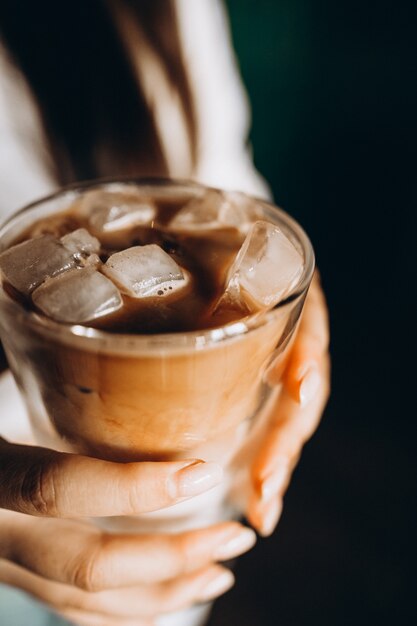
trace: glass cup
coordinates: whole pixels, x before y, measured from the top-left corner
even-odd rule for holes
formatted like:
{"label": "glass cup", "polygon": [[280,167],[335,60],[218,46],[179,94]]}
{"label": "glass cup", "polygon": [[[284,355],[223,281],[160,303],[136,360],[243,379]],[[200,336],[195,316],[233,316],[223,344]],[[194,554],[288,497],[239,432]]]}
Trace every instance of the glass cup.
{"label": "glass cup", "polygon": [[[108,518],[95,521],[109,530],[132,532],[177,532],[237,516],[242,512],[249,494],[249,468],[280,392],[280,386],[269,387],[265,382],[265,372],[272,363],[283,372],[314,269],[314,255],[310,242],[301,227],[284,212],[267,202],[256,200],[257,206],[267,220],[277,224],[292,241],[304,258],[304,269],[298,282],[286,298],[268,312],[254,314],[222,327],[199,331],[149,335],[116,334],[77,325],[62,325],[26,309],[2,288],[0,292],[0,333],[10,366],[27,408],[36,441],[41,445],[58,450],[79,453],[114,461],[169,460],[197,458],[220,463],[225,471],[225,480],[218,488],[165,510],[132,518]],[[116,183],[99,181],[68,188],[28,206],[9,219],[0,230],[0,252],[7,248],[36,221],[51,217],[64,210],[84,192],[91,189],[111,189]],[[193,183],[164,180],[122,181],[164,201],[190,198],[203,188]]]}

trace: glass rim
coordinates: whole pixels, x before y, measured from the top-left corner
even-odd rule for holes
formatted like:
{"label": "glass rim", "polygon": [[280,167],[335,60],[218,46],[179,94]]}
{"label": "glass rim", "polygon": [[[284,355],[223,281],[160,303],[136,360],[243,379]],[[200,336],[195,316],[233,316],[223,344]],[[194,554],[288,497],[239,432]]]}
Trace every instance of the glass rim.
{"label": "glass rim", "polygon": [[[25,322],[36,330],[71,343],[82,344],[85,349],[87,342],[92,348],[96,344],[102,348],[109,347],[116,352],[134,352],[141,348],[147,350],[166,348],[202,348],[229,339],[234,339],[264,325],[276,317],[277,312],[306,293],[311,282],[315,267],[315,257],[313,248],[309,238],[302,227],[289,215],[271,202],[262,198],[245,194],[256,201],[268,215],[274,218],[274,223],[283,224],[296,238],[302,249],[304,257],[304,266],[301,276],[288,295],[271,309],[246,316],[239,320],[213,328],[169,333],[139,334],[117,333],[80,325],[65,325],[40,315],[24,308],[1,289],[2,298],[6,295],[8,302],[15,304],[20,312],[25,318]],[[161,187],[168,186],[221,191],[221,189],[185,179],[174,179],[159,177],[125,177],[121,176],[81,181],[63,187],[26,205],[7,218],[0,226],[0,241],[10,228],[17,224],[22,216],[48,202],[74,194],[74,199],[85,190],[119,184]]]}

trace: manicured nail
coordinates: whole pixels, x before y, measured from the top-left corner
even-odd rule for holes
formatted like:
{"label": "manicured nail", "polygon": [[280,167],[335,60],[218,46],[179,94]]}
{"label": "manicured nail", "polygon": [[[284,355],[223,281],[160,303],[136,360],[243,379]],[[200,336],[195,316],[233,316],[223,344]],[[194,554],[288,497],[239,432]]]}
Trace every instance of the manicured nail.
{"label": "manicured nail", "polygon": [[214,463],[205,463],[201,461],[196,461],[177,472],[171,479],[175,484],[175,496],[178,498],[185,498],[195,496],[208,490],[219,484],[222,480],[223,476],[223,471],[221,467]]}
{"label": "manicured nail", "polygon": [[209,579],[204,588],[199,595],[199,602],[205,602],[211,600],[226,592],[233,586],[234,582],[234,577],[232,573],[228,570],[222,568],[220,574],[218,569],[211,579]]}
{"label": "manicured nail", "polygon": [[321,377],[317,368],[315,366],[308,369],[301,382],[299,389],[299,401],[301,406],[306,406],[314,397],[319,388],[321,380]]}
{"label": "manicured nail", "polygon": [[276,467],[270,476],[266,478],[262,484],[261,489],[261,500],[265,503],[273,497],[278,495],[282,488],[288,480],[289,469],[287,465],[281,465]]}
{"label": "manicured nail", "polygon": [[275,529],[281,515],[283,506],[281,500],[275,500],[265,514],[259,531],[260,535],[264,537],[267,537],[271,535]]}
{"label": "manicured nail", "polygon": [[222,544],[215,549],[213,555],[214,560],[218,560],[220,561],[230,559],[239,556],[254,546],[256,542],[256,536],[255,532],[248,528],[241,528],[237,531],[235,530],[231,536]]}

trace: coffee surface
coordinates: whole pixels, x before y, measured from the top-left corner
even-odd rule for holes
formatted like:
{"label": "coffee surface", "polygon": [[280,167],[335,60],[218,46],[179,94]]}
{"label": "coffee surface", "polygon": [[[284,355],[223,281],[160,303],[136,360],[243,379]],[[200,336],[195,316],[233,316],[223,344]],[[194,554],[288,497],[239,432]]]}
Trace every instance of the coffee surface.
{"label": "coffee surface", "polygon": [[222,192],[210,189],[183,193],[152,193],[131,185],[121,185],[114,188],[99,187],[80,194],[62,211],[34,222],[0,257],[0,267],[4,288],[24,306],[62,323],[79,324],[116,333],[139,334],[170,333],[209,329],[239,320],[252,313],[272,307],[292,288],[302,272],[303,262],[299,252],[277,225],[267,222],[257,201],[237,192]]}
{"label": "coffee surface", "polygon": [[[179,294],[162,296],[158,295],[138,299],[122,293],[123,306],[116,312],[88,322],[86,326],[117,333],[142,334],[166,333],[207,329],[240,319],[246,313],[240,306],[231,304],[214,312],[214,308],[223,291],[227,272],[233,261],[244,239],[237,228],[231,228],[217,236],[211,232],[194,233],[190,236],[185,233],[173,232],[166,227],[168,223],[183,206],[181,202],[161,201],[157,204],[157,219],[152,224],[131,226],[101,238],[99,256],[102,263],[106,262],[112,254],[131,247],[156,244],[172,257],[178,265],[190,274],[190,284]],[[82,227],[91,232],[88,216],[83,216],[78,202],[66,210],[49,218],[38,220],[24,233],[19,242],[45,235],[62,237]],[[22,299],[10,284],[7,291],[15,298],[19,298],[23,305],[36,309],[30,297]]]}

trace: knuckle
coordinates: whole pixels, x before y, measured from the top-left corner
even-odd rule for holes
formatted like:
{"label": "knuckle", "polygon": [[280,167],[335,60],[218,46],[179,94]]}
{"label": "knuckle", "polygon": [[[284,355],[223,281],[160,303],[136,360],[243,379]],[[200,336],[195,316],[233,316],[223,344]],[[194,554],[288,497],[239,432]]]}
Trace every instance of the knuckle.
{"label": "knuckle", "polygon": [[141,489],[139,485],[133,485],[128,487],[128,501],[127,499],[128,513],[130,514],[134,514],[140,511],[142,507]]}
{"label": "knuckle", "polygon": [[127,515],[140,513],[144,507],[144,494],[146,494],[146,490],[145,486],[141,480],[138,480],[138,469],[135,464],[127,464],[121,468],[122,471],[119,478],[119,484],[120,492],[126,494],[125,504],[124,502],[125,512]]}
{"label": "knuckle", "polygon": [[75,586],[80,589],[87,592],[95,592],[102,591],[105,587],[107,560],[107,547],[109,540],[107,536],[103,532],[96,540],[89,550],[80,555],[73,570],[72,577],[72,581]]}
{"label": "knuckle", "polygon": [[29,468],[24,475],[20,485],[20,499],[25,510],[29,507],[31,512],[41,516],[59,517],[56,494],[56,464],[51,460],[42,460]]}

